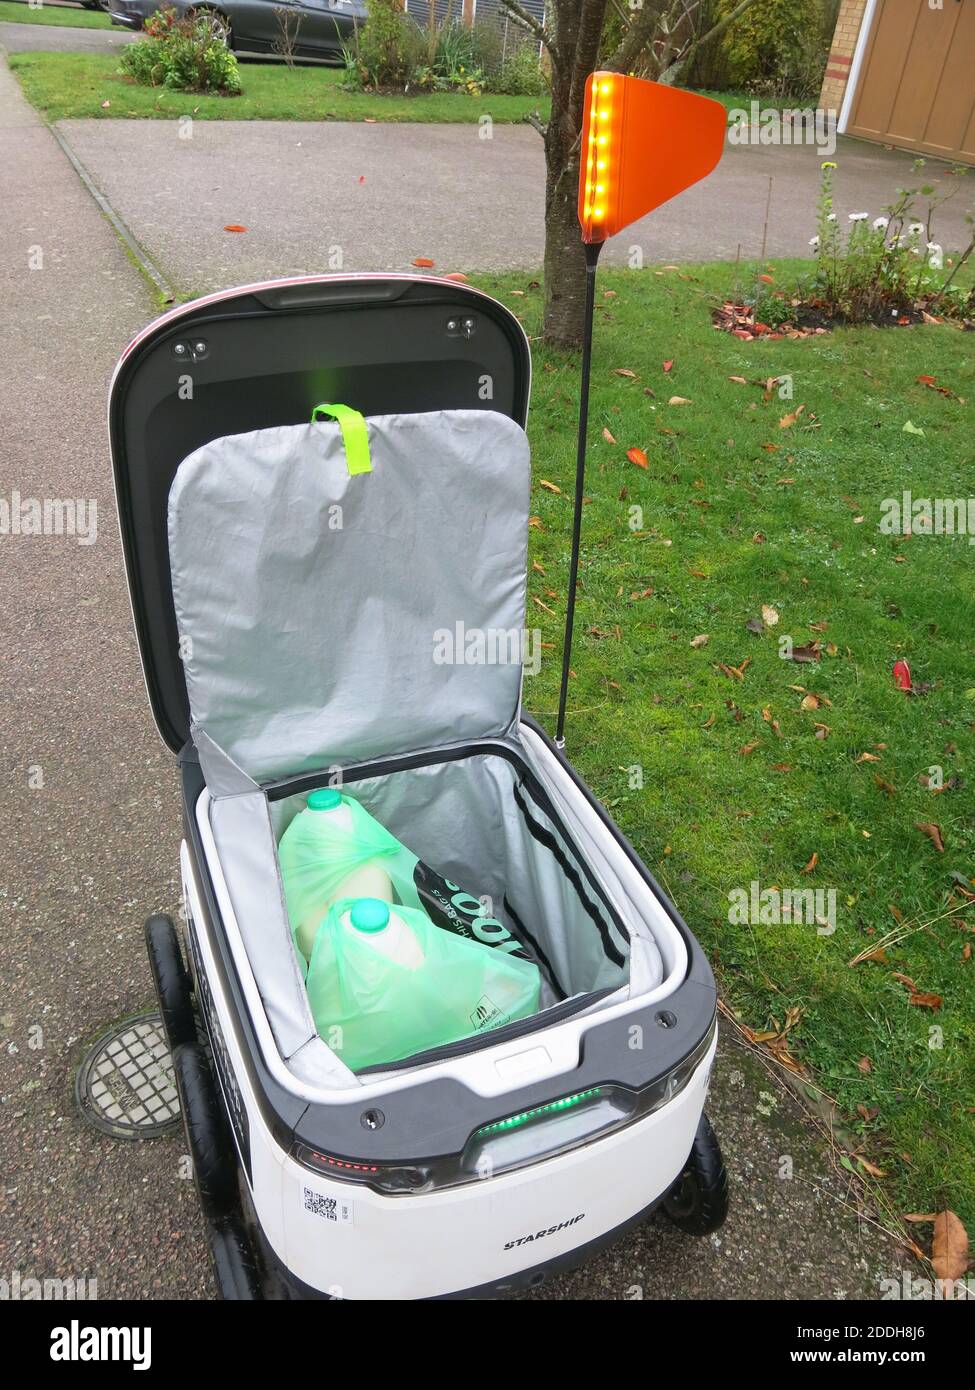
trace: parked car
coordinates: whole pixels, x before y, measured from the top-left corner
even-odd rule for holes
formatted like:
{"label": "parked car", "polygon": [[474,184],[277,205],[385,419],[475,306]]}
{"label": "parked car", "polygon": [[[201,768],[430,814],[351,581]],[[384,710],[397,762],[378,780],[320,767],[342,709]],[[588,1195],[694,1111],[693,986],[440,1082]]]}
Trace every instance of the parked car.
{"label": "parked car", "polygon": [[344,42],[350,38],[357,23],[361,26],[366,16],[365,0],[217,0],[213,3],[202,3],[198,0],[108,0],[108,9],[113,23],[139,31],[154,12],[162,8],[174,8],[179,15],[209,14],[224,32],[229,47],[238,52],[268,53],[279,52],[286,33],[290,35],[294,56],[339,59]]}

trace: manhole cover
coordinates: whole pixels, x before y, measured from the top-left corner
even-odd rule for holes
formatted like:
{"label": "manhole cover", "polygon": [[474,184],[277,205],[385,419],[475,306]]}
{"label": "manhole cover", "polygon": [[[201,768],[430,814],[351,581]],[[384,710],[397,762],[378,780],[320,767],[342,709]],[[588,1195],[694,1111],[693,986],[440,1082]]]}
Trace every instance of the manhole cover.
{"label": "manhole cover", "polygon": [[77,1074],[76,1097],[83,1115],[96,1128],[117,1138],[150,1138],[171,1131],[179,1125],[180,1112],[172,1061],[161,1018],[157,1013],[148,1013],[121,1022],[101,1037],[86,1057]]}

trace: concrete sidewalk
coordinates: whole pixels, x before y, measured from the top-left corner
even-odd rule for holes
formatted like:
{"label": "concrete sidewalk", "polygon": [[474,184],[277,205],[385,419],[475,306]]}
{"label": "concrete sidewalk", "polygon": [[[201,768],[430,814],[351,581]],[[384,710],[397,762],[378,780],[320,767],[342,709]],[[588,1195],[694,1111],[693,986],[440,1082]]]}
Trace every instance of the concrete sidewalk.
{"label": "concrete sidewalk", "polygon": [[[291,273],[322,272],[338,247],[346,270],[404,270],[416,256],[432,257],[441,272],[538,267],[542,260],[544,165],[540,137],[530,127],[497,125],[485,140],[476,126],[257,122],[111,120],[64,121],[60,127],[96,181],[138,239],[184,291],[197,292]],[[770,185],[767,256],[809,256],[820,176],[820,153],[812,147],[729,146],[714,175],[610,242],[604,256],[620,264],[637,245],[647,261],[666,262],[759,257]],[[879,215],[900,186],[916,185],[911,155],[841,138],[836,160],[837,209],[844,225],[849,211]],[[967,243],[965,189],[939,214],[934,233],[947,249]],[[947,167],[931,161],[922,177],[938,181]],[[228,234],[222,229],[230,223],[246,225],[246,234]]]}
{"label": "concrete sidewalk", "polygon": [[[96,1278],[102,1298],[211,1298],[212,1279],[182,1137],[138,1145],[96,1136],[79,1117],[72,1096],[73,1075],[88,1042],[114,1020],[152,1006],[141,924],[150,910],[176,911],[179,820],[175,763],[152,730],[132,632],[114,516],[104,419],[106,389],[118,354],[154,311],[141,280],[50,134],[27,108],[7,70],[0,64],[0,222],[5,378],[0,410],[6,496],[95,499],[98,507],[97,544],[80,547],[72,537],[0,536],[5,595],[0,630],[0,751],[9,779],[0,807],[0,862],[6,922],[0,941],[0,1168],[0,1271],[4,1276]],[[723,1230],[702,1242],[682,1237],[662,1219],[645,1226],[583,1270],[545,1285],[537,1297],[594,1299],[877,1298],[879,1277],[897,1273],[900,1261],[890,1243],[856,1220],[849,1177],[835,1167],[792,1099],[725,1035],[709,1102],[732,1178],[732,1214]]]}

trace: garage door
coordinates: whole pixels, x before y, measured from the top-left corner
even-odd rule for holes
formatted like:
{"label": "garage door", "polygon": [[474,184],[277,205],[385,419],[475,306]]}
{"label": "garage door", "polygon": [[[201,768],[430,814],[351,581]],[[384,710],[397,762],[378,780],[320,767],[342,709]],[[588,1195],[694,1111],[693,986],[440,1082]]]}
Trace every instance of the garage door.
{"label": "garage door", "polygon": [[927,0],[878,0],[847,128],[849,134],[975,165],[975,0],[944,0],[940,7]]}

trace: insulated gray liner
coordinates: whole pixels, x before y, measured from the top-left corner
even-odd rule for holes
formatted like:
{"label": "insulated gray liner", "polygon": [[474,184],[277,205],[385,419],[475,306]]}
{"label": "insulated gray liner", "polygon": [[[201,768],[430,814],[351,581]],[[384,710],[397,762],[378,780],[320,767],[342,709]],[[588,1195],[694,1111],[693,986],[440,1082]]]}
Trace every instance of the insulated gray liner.
{"label": "insulated gray liner", "polygon": [[[526,435],[509,417],[486,411],[445,411],[368,419],[372,472],[350,477],[339,426],[331,422],[275,428],[213,440],[182,461],[170,492],[169,537],[174,601],[196,742],[211,795],[235,794],[274,777],[463,739],[504,733],[518,717],[522,661],[509,642],[519,640],[524,621],[530,469]],[[461,633],[506,634],[499,661],[467,665]]]}

